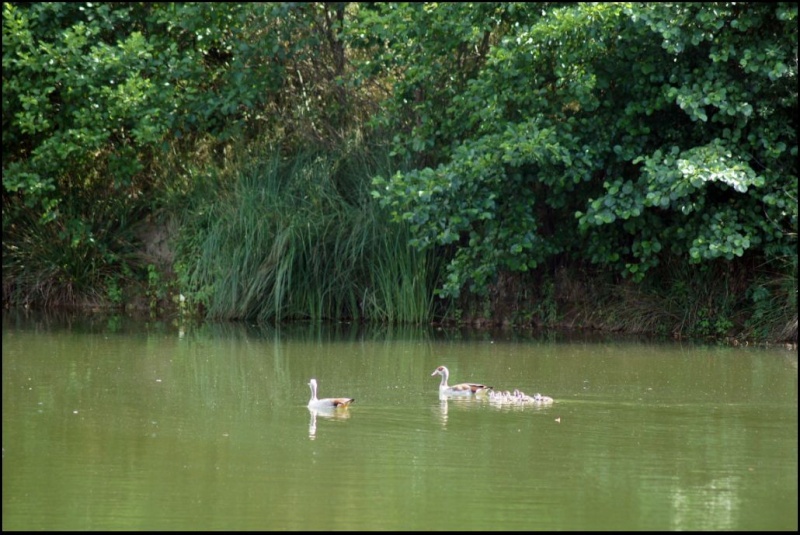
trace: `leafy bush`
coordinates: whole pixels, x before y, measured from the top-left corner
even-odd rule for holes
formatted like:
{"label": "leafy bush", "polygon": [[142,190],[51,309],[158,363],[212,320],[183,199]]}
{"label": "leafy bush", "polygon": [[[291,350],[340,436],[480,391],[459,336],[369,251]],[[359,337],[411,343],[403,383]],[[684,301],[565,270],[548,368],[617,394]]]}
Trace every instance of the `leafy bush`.
{"label": "leafy bush", "polygon": [[[772,257],[795,252],[797,231],[797,135],[797,4],[628,4],[514,5],[514,25],[509,24],[511,7],[495,8],[498,15],[483,62],[447,83],[440,74],[447,55],[432,40],[473,45],[477,36],[467,33],[470,6],[441,8],[449,17],[415,18],[403,28],[420,46],[405,48],[405,38],[389,43],[397,64],[412,71],[420,93],[440,95],[436,106],[416,105],[410,133],[399,138],[398,150],[431,151],[445,157],[440,164],[375,179],[375,194],[397,219],[410,223],[414,244],[421,248],[458,245],[441,293],[456,297],[464,287],[484,293],[502,269],[524,273],[559,255],[577,261],[585,258],[638,280],[671,255],[695,263],[738,258],[749,252]],[[393,110],[410,102],[407,94],[398,93]]]}

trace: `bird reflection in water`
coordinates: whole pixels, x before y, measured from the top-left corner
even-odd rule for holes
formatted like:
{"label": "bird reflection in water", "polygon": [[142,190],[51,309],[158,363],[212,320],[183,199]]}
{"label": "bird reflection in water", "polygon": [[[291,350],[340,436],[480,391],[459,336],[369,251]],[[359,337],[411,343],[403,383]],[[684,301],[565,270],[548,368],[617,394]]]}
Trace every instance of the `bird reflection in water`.
{"label": "bird reflection in water", "polygon": [[474,396],[457,396],[439,395],[439,413],[440,421],[443,427],[447,427],[450,404],[458,410],[471,409],[479,407],[483,404],[483,398]]}
{"label": "bird reflection in water", "polygon": [[448,398],[445,396],[440,396],[440,411],[441,423],[443,427],[446,427],[448,418]]}
{"label": "bird reflection in water", "polygon": [[317,409],[309,408],[310,417],[309,428],[309,437],[312,441],[316,438],[317,428],[317,416],[326,419],[344,420],[350,418],[350,414],[348,410],[334,409]]}

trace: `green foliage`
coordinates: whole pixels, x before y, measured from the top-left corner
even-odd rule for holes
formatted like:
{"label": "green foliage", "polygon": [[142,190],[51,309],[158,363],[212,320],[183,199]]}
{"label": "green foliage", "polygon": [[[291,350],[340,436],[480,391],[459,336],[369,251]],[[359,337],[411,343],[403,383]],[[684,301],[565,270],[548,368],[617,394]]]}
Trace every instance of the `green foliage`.
{"label": "green foliage", "polygon": [[123,304],[123,300],[124,294],[119,282],[118,278],[115,276],[111,276],[107,278],[106,285],[107,296],[108,300],[112,305],[119,306]]}
{"label": "green foliage", "polygon": [[[146,197],[169,187],[169,178],[147,172],[153,161],[163,157],[174,140],[212,135],[219,142],[265,132],[284,143],[300,143],[323,124],[334,123],[341,129],[351,115],[340,89],[343,66],[329,77],[321,63],[342,47],[337,41],[338,26],[328,22],[331,14],[323,4],[202,4],[4,3],[3,8],[3,63],[4,67],[3,130],[3,193],[9,216],[26,209],[38,212],[45,223],[59,217],[61,203],[76,203],[75,195],[92,202],[100,195],[123,196],[132,211],[143,202],[158,202]],[[331,9],[342,16],[343,5]]]}
{"label": "green foliage", "polygon": [[485,63],[496,35],[537,10],[524,5],[492,2],[469,3],[381,3],[358,10],[347,28],[346,37],[352,49],[367,51],[354,57],[357,71],[354,75],[364,83],[376,77],[392,96],[381,104],[383,113],[377,113],[372,119],[374,126],[384,129],[394,140],[394,153],[405,156],[413,154],[418,162],[427,163],[447,157],[452,139],[458,139],[460,133],[475,126],[474,120],[452,104],[459,101],[464,106],[485,106],[485,102],[465,100],[464,91]]}
{"label": "green foliage", "polygon": [[[129,281],[140,283],[146,301],[158,314],[171,295],[186,314],[200,305],[214,317],[273,319],[299,317],[426,321],[447,298],[464,297],[488,318],[503,273],[539,283],[558,266],[594,265],[598,272],[656,286],[665,269],[766,265],[771,271],[752,275],[747,301],[717,302],[709,296],[678,332],[716,335],[742,324],[733,309],[751,306],[753,332],[775,332],[774,321],[791,325],[794,271],[782,262],[797,255],[797,3],[476,3],[3,3],[3,267],[7,300],[75,303],[79,296],[123,305]],[[175,266],[184,293],[174,294],[168,271],[137,258],[136,223],[160,212],[185,217]],[[655,308],[641,323],[662,328],[682,306],[663,295],[630,291]],[[545,301],[525,311],[550,324],[563,318],[555,289],[547,284],[536,292]],[[687,296],[678,282],[670,291]]]}
{"label": "green foliage", "polygon": [[146,265],[147,277],[147,281],[145,294],[147,298],[151,316],[156,317],[160,311],[158,306],[168,297],[169,291],[169,286],[164,279],[158,268],[152,264]]}
{"label": "green foliage", "polygon": [[341,318],[416,323],[430,320],[434,311],[433,292],[435,269],[435,255],[420,253],[406,246],[407,232],[402,225],[390,224],[370,200],[365,187],[373,173],[389,164],[355,152],[341,155],[338,159],[307,152],[286,160],[273,153],[255,153],[237,163],[239,172],[228,191],[214,199],[199,193],[187,207],[187,224],[183,226],[178,255],[194,261],[181,263],[179,270],[180,286],[190,303],[203,303],[210,317],[226,319],[242,318],[275,321],[298,318],[319,320]]}
{"label": "green foliage", "polygon": [[797,298],[798,294],[797,281],[797,256],[793,255],[782,260],[783,268],[780,276],[761,274],[757,277],[747,290],[746,295],[750,305],[751,311],[745,324],[748,337],[757,340],[796,340],[797,334]]}
{"label": "green foliage", "polygon": [[[350,116],[349,103],[341,91],[342,57],[339,72],[329,72],[324,64],[342,47],[337,41],[340,26],[330,21],[344,14],[344,5],[243,4],[3,3],[3,213],[4,243],[24,234],[20,227],[53,224],[55,229],[28,229],[42,238],[58,235],[57,228],[97,223],[96,213],[115,221],[132,220],[195,188],[190,175],[195,162],[164,165],[179,158],[193,161],[210,144],[213,158],[224,152],[227,142],[262,134],[289,147],[331,134],[318,132],[327,121],[343,132]],[[81,244],[98,249],[90,254],[101,258],[117,237],[103,233],[109,244],[85,238]],[[24,249],[9,242],[6,252],[14,256]],[[109,296],[114,302],[121,297],[115,290]],[[8,262],[22,264],[22,257]]]}
{"label": "green foliage", "polygon": [[108,301],[112,304],[122,304],[122,283],[136,279],[136,272],[130,267],[138,264],[134,243],[135,227],[125,220],[112,217],[100,207],[92,220],[75,217],[65,217],[43,226],[29,214],[30,220],[19,219],[7,228],[3,242],[4,299],[12,303],[74,306],[84,304],[101,305]]}
{"label": "green foliage", "polygon": [[[716,4],[629,4],[515,5],[516,25],[495,25],[483,63],[446,84],[436,73],[447,57],[433,42],[430,56],[409,54],[395,60],[424,73],[415,80],[441,97],[431,106],[414,106],[416,125],[436,124],[434,128],[413,127],[410,138],[398,138],[401,150],[446,147],[436,154],[447,156],[439,165],[375,179],[375,195],[397,219],[411,223],[414,244],[422,248],[458,244],[441,293],[456,297],[463,287],[483,293],[501,268],[522,273],[556,257],[585,258],[639,280],[668,256],[684,256],[695,262],[738,258],[746,254],[785,255],[795,250],[797,227],[797,151],[795,118],[797,114],[797,4]],[[422,50],[438,34],[426,26],[440,23],[442,31],[451,27],[436,16],[416,20]],[[469,26],[469,16],[452,5],[440,13]],[[409,101],[402,93],[393,100],[398,108]],[[429,4],[425,9],[439,13],[439,8]]]}

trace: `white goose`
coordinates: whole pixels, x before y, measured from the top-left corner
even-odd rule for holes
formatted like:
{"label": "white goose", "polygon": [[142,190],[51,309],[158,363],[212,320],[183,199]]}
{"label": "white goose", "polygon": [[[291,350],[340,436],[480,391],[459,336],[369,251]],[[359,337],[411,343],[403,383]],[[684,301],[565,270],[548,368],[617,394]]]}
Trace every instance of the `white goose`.
{"label": "white goose", "polygon": [[444,366],[438,366],[430,376],[439,375],[442,377],[439,387],[439,392],[440,396],[469,396],[483,393],[494,388],[483,384],[473,383],[461,383],[453,385],[448,385],[449,369]]}
{"label": "white goose", "polygon": [[317,399],[317,381],[313,377],[308,384],[311,390],[311,397],[307,405],[309,409],[321,410],[343,408],[347,408],[351,403],[356,401],[352,398],[339,397],[335,398],[327,398]]}

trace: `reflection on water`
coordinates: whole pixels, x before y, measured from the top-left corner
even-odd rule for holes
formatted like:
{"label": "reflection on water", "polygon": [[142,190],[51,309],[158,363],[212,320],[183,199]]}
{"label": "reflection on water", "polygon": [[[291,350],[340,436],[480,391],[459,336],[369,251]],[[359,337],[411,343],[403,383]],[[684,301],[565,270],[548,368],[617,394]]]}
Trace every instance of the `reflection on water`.
{"label": "reflection on water", "polygon": [[350,418],[350,411],[346,409],[326,408],[319,409],[307,408],[310,414],[309,431],[309,437],[312,441],[316,438],[317,428],[317,417],[328,419],[344,420]]}
{"label": "reflection on water", "polygon": [[474,411],[488,409],[490,405],[486,396],[464,396],[458,395],[454,396],[440,395],[438,408],[439,418],[442,426],[446,428],[451,410],[462,411]]}
{"label": "reflection on water", "polygon": [[448,417],[448,400],[445,396],[440,396],[439,410],[440,412],[440,419],[442,426],[446,428]]}
{"label": "reflection on water", "polygon": [[[697,530],[702,531],[728,531],[736,529],[736,517],[740,509],[738,489],[741,484],[741,478],[737,476],[726,476],[710,480],[706,485],[684,488],[676,484],[672,494],[673,520],[673,531]],[[697,504],[703,504],[699,510]]]}
{"label": "reflection on water", "polygon": [[[352,530],[516,530],[520,531],[649,530],[797,530],[797,356],[795,352],[610,339],[574,340],[521,334],[301,324],[289,327],[229,323],[194,325],[134,321],[121,316],[110,319],[35,319],[4,313],[2,357],[3,403],[3,530],[250,530],[293,531]],[[516,387],[553,396],[554,404],[496,403],[477,397],[439,399],[429,371],[445,362],[455,377],[478,377],[502,389]],[[357,412],[308,410],[308,377],[320,377],[358,400]]]}

